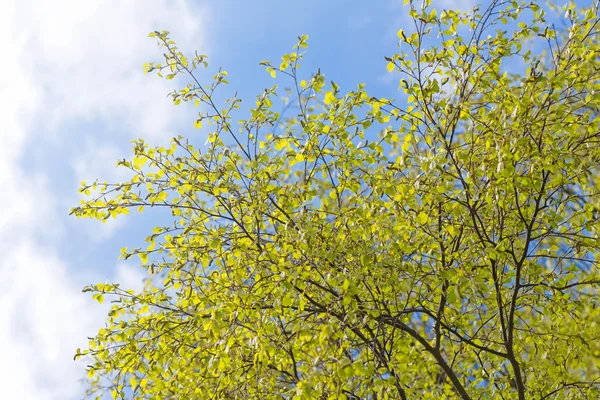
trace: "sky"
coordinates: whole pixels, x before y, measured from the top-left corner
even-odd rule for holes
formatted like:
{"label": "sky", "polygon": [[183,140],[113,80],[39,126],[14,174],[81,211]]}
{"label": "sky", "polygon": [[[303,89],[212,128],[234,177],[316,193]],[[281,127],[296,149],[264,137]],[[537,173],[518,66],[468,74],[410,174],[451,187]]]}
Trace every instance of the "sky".
{"label": "sky", "polygon": [[[210,1],[148,0],[52,0],[0,0],[0,35],[3,39],[0,73],[0,295],[0,398],[24,400],[68,400],[81,398],[85,364],[73,361],[73,355],[104,323],[108,305],[93,302],[90,295],[80,291],[85,285],[108,281],[133,289],[141,287],[145,271],[132,259],[126,262],[118,260],[120,248],[139,246],[155,224],[151,213],[126,216],[106,224],[69,217],[69,209],[79,203],[79,181],[118,181],[125,178],[115,166],[118,159],[130,156],[132,139],[143,138],[152,145],[164,145],[174,136],[200,137],[204,132],[193,130],[194,108],[174,107],[165,95],[183,82],[161,80],[143,73],[142,63],[160,59],[161,54],[154,40],[146,37],[150,31],[167,29],[183,51],[208,54],[213,72],[220,66],[229,72],[230,94],[237,90],[247,105],[273,81],[259,64],[260,60],[278,61],[281,55],[290,51],[299,35],[308,33],[310,48],[304,65],[307,76],[319,66],[328,80],[335,80],[345,91],[365,82],[370,93],[393,98],[399,82],[387,72],[383,57],[395,53],[397,31],[409,22],[401,0],[306,0],[299,2],[279,0],[214,0]],[[469,8],[471,0],[437,0],[440,8]]]}

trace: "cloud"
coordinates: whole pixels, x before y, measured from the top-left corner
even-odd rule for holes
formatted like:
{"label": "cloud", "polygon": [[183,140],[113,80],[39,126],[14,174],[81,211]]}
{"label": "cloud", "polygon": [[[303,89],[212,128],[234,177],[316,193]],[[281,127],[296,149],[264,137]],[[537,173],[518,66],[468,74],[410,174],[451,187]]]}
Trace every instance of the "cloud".
{"label": "cloud", "polygon": [[119,283],[121,288],[125,290],[133,290],[137,292],[141,292],[144,287],[144,279],[148,277],[139,266],[135,264],[130,263],[123,261],[119,261],[116,266],[116,277],[113,283]]}
{"label": "cloud", "polygon": [[0,259],[0,284],[3,289],[0,298],[0,324],[3,328],[0,332],[0,381],[4,381],[0,388],[0,397],[8,399],[70,399],[83,392],[78,382],[83,366],[73,361],[74,349],[86,346],[86,336],[92,336],[106,313],[104,309],[93,304],[89,298],[78,295],[81,291],[80,285],[71,278],[67,267],[57,256],[52,248],[29,242],[21,242]]}
{"label": "cloud", "polygon": [[99,119],[116,123],[120,129],[127,129],[130,136],[142,135],[147,138],[163,135],[165,129],[181,118],[173,107],[168,107],[169,101],[164,95],[173,88],[171,83],[142,75],[142,62],[159,59],[161,55],[154,40],[147,38],[148,32],[158,29],[171,29],[173,36],[184,49],[203,47],[200,32],[206,11],[191,9],[189,3],[181,1],[119,1],[85,2],[74,0],[64,0],[60,2],[30,1],[19,1],[15,19],[26,23],[18,25],[19,35],[30,38],[25,44],[34,60],[33,68],[29,68],[31,76],[43,88],[44,106],[39,115],[53,128],[74,118],[89,120]]}
{"label": "cloud", "polygon": [[[87,137],[77,152],[71,159],[71,165],[74,171],[74,180],[78,185],[82,180],[90,184],[97,179],[101,182],[124,182],[131,179],[131,173],[124,168],[116,168],[116,161],[129,156],[129,149],[126,151],[113,143],[106,144],[99,142],[97,138],[91,137]],[[105,240],[111,237],[116,233],[118,229],[124,225],[126,220],[122,218],[116,220],[112,218],[101,224],[94,220],[81,220],[77,221],[79,226],[85,234],[87,239],[97,243]],[[74,190],[70,196],[65,196],[65,202],[70,206],[76,205],[85,197]]]}
{"label": "cloud", "polygon": [[[116,159],[108,160],[133,138],[144,137],[159,141],[171,136],[188,117],[173,107],[165,96],[174,84],[142,75],[142,62],[158,58],[157,45],[145,36],[153,29],[170,29],[182,48],[207,51],[202,32],[208,10],[195,7],[184,1],[145,1],[5,0],[0,2],[0,35],[6,39],[3,44],[3,60],[0,64],[0,241],[0,308],[0,398],[26,400],[66,400],[80,397],[82,390],[79,381],[83,374],[82,365],[72,361],[75,348],[85,346],[86,338],[103,325],[106,307],[93,304],[87,295],[81,293],[81,287],[92,279],[100,281],[113,275],[133,286],[142,279],[142,272],[118,265],[115,271],[90,271],[73,263],[87,251],[72,246],[73,234],[67,229],[65,199],[72,200],[75,189],[73,179],[82,175],[105,174],[102,178],[118,177],[99,165],[113,166]],[[106,255],[106,265],[113,265],[116,254]]]}

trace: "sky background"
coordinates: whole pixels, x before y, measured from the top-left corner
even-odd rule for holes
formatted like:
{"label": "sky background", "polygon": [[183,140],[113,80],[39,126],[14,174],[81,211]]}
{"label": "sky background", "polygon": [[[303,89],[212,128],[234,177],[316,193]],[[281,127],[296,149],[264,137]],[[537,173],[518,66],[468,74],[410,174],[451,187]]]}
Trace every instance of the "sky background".
{"label": "sky background", "polygon": [[[152,145],[163,145],[179,133],[204,143],[203,132],[192,129],[197,110],[184,106],[174,107],[166,94],[184,83],[164,80],[143,73],[142,63],[161,59],[155,40],[146,37],[149,31],[167,29],[183,51],[208,54],[211,72],[222,66],[229,72],[229,95],[237,89],[247,108],[262,89],[275,83],[258,63],[265,59],[278,64],[281,55],[290,51],[299,34],[309,34],[310,49],[303,67],[307,77],[319,66],[327,79],[336,81],[345,92],[362,81],[373,95],[397,98],[398,77],[388,73],[383,57],[395,53],[398,28],[407,30],[408,18],[401,0],[358,1],[326,0],[286,1],[282,0],[140,1],[0,0],[0,36],[3,40],[0,68],[0,290],[0,399],[65,400],[81,398],[84,365],[72,361],[76,347],[85,347],[88,340],[104,323],[108,305],[93,302],[90,295],[80,292],[83,286],[104,281],[119,282],[125,287],[139,288],[145,275],[134,257],[126,263],[118,260],[120,248],[139,246],[156,223],[151,209],[140,215],[133,214],[105,224],[68,217],[69,209],[79,203],[79,181],[118,181],[125,178],[115,166],[117,159],[130,156],[131,140],[142,137]],[[437,1],[438,8],[470,8],[471,0]]]}

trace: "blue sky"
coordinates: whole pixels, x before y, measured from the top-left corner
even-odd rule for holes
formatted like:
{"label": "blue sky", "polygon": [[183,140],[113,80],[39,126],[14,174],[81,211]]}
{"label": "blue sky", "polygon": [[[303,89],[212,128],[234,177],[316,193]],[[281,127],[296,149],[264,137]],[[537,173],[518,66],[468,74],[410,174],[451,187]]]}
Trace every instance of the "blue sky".
{"label": "blue sky", "polygon": [[[396,32],[409,22],[401,0],[360,1],[314,0],[295,2],[280,0],[147,1],[1,0],[0,5],[0,34],[4,39],[0,75],[0,275],[0,399],[70,400],[83,391],[78,381],[83,375],[83,365],[71,361],[76,348],[86,345],[86,338],[102,326],[107,308],[94,302],[80,290],[84,285],[108,280],[139,288],[144,275],[134,259],[126,263],[118,260],[119,248],[138,246],[154,224],[154,213],[128,216],[104,225],[96,221],[81,221],[68,216],[69,209],[78,203],[77,184],[82,180],[118,181],[126,177],[114,167],[117,159],[130,155],[130,141],[141,136],[152,144],[164,144],[174,135],[197,136],[204,144],[203,132],[193,130],[194,108],[173,107],[165,95],[179,84],[143,75],[142,63],[161,58],[154,41],[145,36],[152,30],[168,29],[183,51],[208,53],[213,72],[221,64],[229,73],[230,91],[238,90],[247,105],[253,103],[255,95],[274,83],[258,63],[264,59],[278,62],[280,55],[290,51],[299,34],[309,34],[310,49],[304,67],[307,76],[319,66],[327,79],[337,81],[345,91],[365,82],[370,93],[385,97],[397,97],[398,77],[388,74],[383,57],[396,51]],[[438,1],[439,8],[469,8],[470,1]]]}

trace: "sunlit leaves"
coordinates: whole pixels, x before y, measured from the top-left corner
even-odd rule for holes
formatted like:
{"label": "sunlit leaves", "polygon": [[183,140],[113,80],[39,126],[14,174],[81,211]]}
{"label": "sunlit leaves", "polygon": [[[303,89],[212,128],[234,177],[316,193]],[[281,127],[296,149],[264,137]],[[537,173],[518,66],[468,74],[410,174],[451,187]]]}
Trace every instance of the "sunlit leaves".
{"label": "sunlit leaves", "polygon": [[328,91],[325,95],[324,102],[327,105],[329,105],[333,103],[336,99],[336,98],[333,92],[332,91]]}
{"label": "sunlit leaves", "polygon": [[[562,33],[544,21],[543,8],[531,3],[496,2],[471,12],[437,11],[407,1],[414,24],[397,33],[401,51],[386,58],[388,70],[399,75],[399,101],[373,96],[361,85],[346,94],[319,71],[309,75],[299,69],[308,42],[305,36],[278,63],[261,63],[286,89],[284,104],[278,85],[264,90],[236,124],[240,99],[233,98],[220,105],[212,94],[227,81],[227,72],[219,69],[206,84],[193,73],[207,58],[197,54],[188,60],[164,31],[152,33],[166,53],[164,63],[145,63],[145,70],[193,82],[171,92],[174,104],[194,103],[201,111],[194,124],[207,130],[200,141],[178,137],[164,149],[135,140],[131,159],[117,162],[132,174],[125,183],[81,183],[82,205],[71,211],[78,216],[105,220],[134,210],[164,209],[173,219],[152,231],[144,248],[123,249],[123,258],[138,259],[151,278],[139,292],[108,283],[84,288],[97,301],[114,300],[106,325],[76,357],[88,357],[92,393],[113,392],[115,398],[401,398],[462,399],[525,398],[597,398],[600,325],[598,319],[600,185],[598,133],[600,129],[600,73],[595,62],[600,50],[597,9],[565,8],[567,31]],[[507,70],[516,60],[526,66],[522,71]],[[279,113],[282,104],[295,108],[292,114]],[[543,45],[546,53],[533,53]]]}

